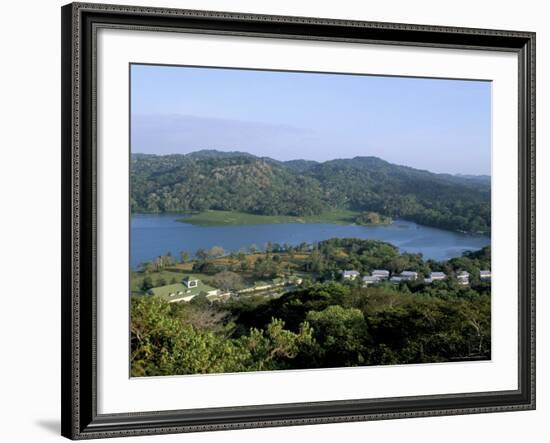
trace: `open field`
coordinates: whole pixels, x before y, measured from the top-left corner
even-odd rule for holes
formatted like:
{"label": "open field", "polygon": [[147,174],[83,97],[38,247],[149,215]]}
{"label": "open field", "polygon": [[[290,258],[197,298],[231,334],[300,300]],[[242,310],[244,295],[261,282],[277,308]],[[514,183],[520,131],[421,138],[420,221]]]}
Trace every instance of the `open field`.
{"label": "open field", "polygon": [[[178,272],[173,272],[166,270],[162,270],[160,271],[156,271],[146,274],[139,272],[132,272],[130,279],[130,291],[134,294],[143,293],[142,288],[144,278],[148,276],[152,279],[153,287],[163,286],[169,284],[180,283],[185,274]],[[209,280],[208,276],[199,273],[193,272],[192,274],[205,281]],[[159,284],[163,281],[164,279],[164,284]]]}
{"label": "open field", "polygon": [[212,226],[235,225],[270,224],[287,223],[323,223],[346,224],[352,224],[359,213],[355,211],[347,210],[331,210],[318,215],[306,216],[263,215],[250,214],[239,212],[210,210],[191,215],[178,221],[204,227]]}
{"label": "open field", "polygon": [[[146,274],[142,272],[132,272],[130,280],[131,292],[134,294],[142,294],[143,281],[146,276],[150,277],[154,287],[162,286],[181,282],[181,279],[186,275],[191,274],[202,281],[207,284],[214,284],[214,276],[196,271],[193,271],[193,261],[190,262],[173,264],[164,269],[150,272]],[[243,280],[243,283],[248,286],[255,284],[260,280],[253,275],[253,270],[255,262],[266,257],[265,253],[259,252],[254,254],[247,254],[243,258],[247,265],[247,270],[243,270],[238,268],[241,263],[239,259],[233,256],[223,256],[210,259],[211,263],[218,268],[237,271]],[[281,271],[295,275],[304,276],[309,275],[299,271],[309,256],[310,252],[298,252],[291,255],[284,253],[272,253],[268,255],[271,257],[278,257],[278,261]]]}

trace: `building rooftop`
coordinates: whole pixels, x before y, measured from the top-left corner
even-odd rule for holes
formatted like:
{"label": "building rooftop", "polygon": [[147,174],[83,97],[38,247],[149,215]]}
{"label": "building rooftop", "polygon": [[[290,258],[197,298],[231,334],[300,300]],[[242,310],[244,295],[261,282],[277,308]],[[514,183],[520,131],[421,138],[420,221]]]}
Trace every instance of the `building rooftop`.
{"label": "building rooftop", "polygon": [[431,278],[442,278],[446,277],[446,274],[443,272],[435,271],[437,272],[431,272],[430,274]]}
{"label": "building rooftop", "polygon": [[408,280],[415,279],[418,277],[418,273],[414,271],[402,271],[400,275],[401,278],[404,279]]}
{"label": "building rooftop", "polygon": [[[202,292],[207,293],[211,291],[215,291],[217,289],[202,283],[199,279],[197,286],[192,288],[187,288],[183,283],[179,283],[162,286],[153,288],[148,291],[152,295],[164,298],[169,301],[176,299],[194,297],[198,295]],[[198,279],[191,277],[191,279]]]}
{"label": "building rooftop", "polygon": [[385,270],[375,269],[377,270],[373,270],[371,274],[374,275],[376,274],[381,275],[389,275],[389,270]]}
{"label": "building rooftop", "polygon": [[341,271],[341,275],[345,278],[354,278],[360,275],[360,274],[358,271],[354,270],[343,270],[345,271]]}

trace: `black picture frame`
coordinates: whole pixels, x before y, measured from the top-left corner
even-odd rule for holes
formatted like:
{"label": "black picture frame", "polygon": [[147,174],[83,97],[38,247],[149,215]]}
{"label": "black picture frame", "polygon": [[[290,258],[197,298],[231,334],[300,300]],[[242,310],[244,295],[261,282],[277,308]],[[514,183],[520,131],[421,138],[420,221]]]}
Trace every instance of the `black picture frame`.
{"label": "black picture frame", "polygon": [[[97,4],[73,3],[62,7],[62,80],[62,418],[62,435],[72,439],[96,438],[278,426],[523,410],[535,409],[535,33],[525,32],[370,22],[298,17],[274,16]],[[95,123],[95,47],[96,29],[102,28],[161,30],[330,41],[506,51],[518,54],[519,64],[519,135],[518,148],[519,170],[519,249],[518,324],[519,362],[518,390],[376,399],[364,399],[303,403],[108,414],[97,414],[96,357],[96,181],[97,177]]]}

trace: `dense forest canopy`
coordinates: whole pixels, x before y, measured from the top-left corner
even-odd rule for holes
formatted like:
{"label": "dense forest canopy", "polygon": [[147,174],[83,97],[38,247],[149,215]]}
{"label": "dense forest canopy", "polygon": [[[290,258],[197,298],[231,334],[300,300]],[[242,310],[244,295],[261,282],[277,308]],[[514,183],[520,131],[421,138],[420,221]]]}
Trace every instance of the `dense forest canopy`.
{"label": "dense forest canopy", "polygon": [[131,303],[132,376],[144,376],[290,369],[339,367],[436,362],[471,359],[488,359],[491,354],[490,315],[490,295],[478,292],[472,297],[457,295],[440,297],[436,293],[420,292],[412,294],[391,287],[365,288],[353,287],[333,282],[314,284],[273,301],[263,302],[252,299],[231,302],[223,305],[200,302],[170,304],[162,299],[153,297],[133,297]]}
{"label": "dense forest canopy", "polygon": [[132,350],[131,369],[133,376],[148,376],[269,370],[338,367],[436,362],[470,359],[490,359],[491,342],[490,329],[490,296],[483,295],[470,299],[458,297],[442,298],[421,294],[407,294],[391,288],[354,288],[337,283],[326,283],[314,285],[271,302],[257,303],[252,300],[231,303],[223,306],[200,305],[196,303],[172,304],[155,297],[133,297],[131,301],[132,318],[131,331]]}
{"label": "dense forest canopy", "polygon": [[185,155],[163,155],[134,154],[131,158],[131,208],[133,212],[163,212],[184,213],[208,210],[236,211],[264,215],[290,215],[299,216],[316,215],[332,209],[348,209],[364,212],[375,212],[387,217],[406,219],[430,226],[476,233],[489,233],[491,217],[490,200],[490,180],[486,177],[474,177],[432,173],[408,167],[395,165],[374,157],[360,157],[322,162],[299,160],[283,162],[239,152],[199,151]]}

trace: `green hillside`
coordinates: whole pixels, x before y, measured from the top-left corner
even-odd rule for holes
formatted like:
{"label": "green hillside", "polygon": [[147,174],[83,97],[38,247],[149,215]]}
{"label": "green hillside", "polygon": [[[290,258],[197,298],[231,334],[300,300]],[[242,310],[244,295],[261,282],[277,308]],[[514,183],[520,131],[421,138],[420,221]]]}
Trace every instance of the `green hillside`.
{"label": "green hillside", "polygon": [[388,217],[408,219],[426,225],[467,232],[490,233],[490,180],[473,177],[437,174],[408,167],[395,165],[374,157],[360,157],[334,160],[321,163],[301,160],[282,162],[241,152],[222,152],[209,150],[196,152],[186,155],[156,155],[134,154],[131,158],[131,207],[133,212],[158,212],[189,213],[209,210],[237,212],[265,216],[286,216],[299,217],[316,216],[333,210],[372,211]]}

